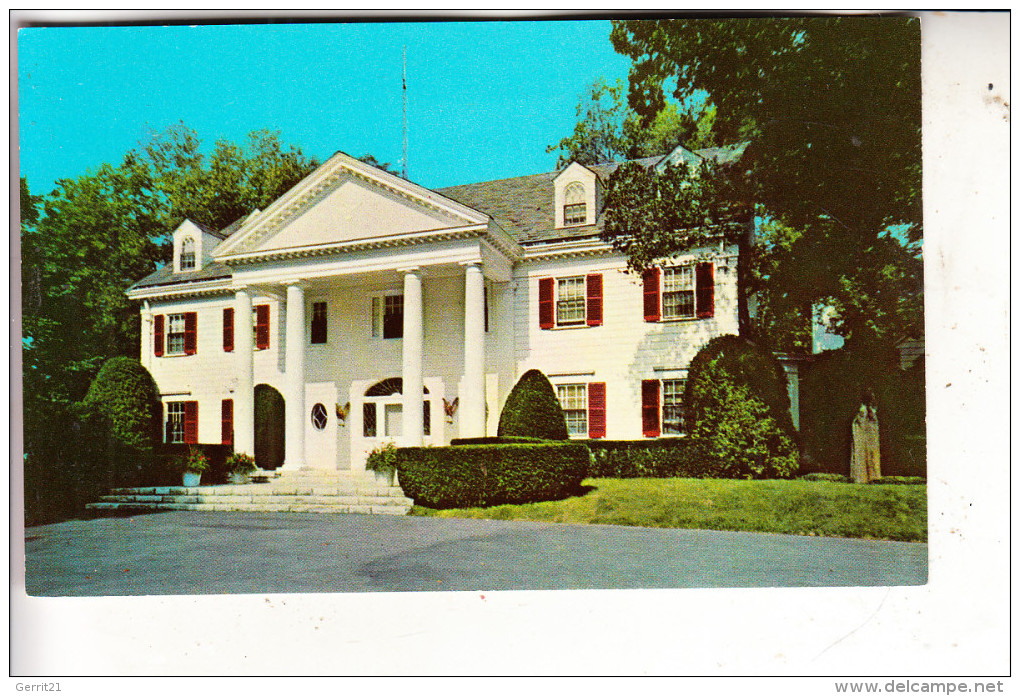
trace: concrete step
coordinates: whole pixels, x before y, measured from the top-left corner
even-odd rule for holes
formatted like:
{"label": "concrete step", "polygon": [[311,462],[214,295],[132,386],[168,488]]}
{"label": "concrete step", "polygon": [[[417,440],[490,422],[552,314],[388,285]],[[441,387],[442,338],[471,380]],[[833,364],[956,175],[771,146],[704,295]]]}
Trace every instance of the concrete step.
{"label": "concrete step", "polygon": [[371,472],[265,472],[265,480],[261,482],[190,487],[180,486],[157,486],[115,489],[86,508],[98,514],[166,510],[196,510],[383,514],[402,515],[407,513],[413,504],[399,486],[380,485]]}
{"label": "concrete step", "polygon": [[97,513],[167,511],[220,511],[243,512],[297,512],[351,514],[406,515],[409,508],[399,505],[345,505],[333,504],[327,505],[306,503],[251,503],[163,502],[137,503],[127,502],[98,502],[87,505],[87,509]]}
{"label": "concrete step", "polygon": [[402,496],[354,495],[213,495],[204,494],[198,495],[179,494],[157,495],[138,495],[126,493],[118,493],[100,497],[101,502],[124,503],[198,503],[225,504],[272,503],[334,505],[399,505],[408,506],[413,503],[410,499]]}

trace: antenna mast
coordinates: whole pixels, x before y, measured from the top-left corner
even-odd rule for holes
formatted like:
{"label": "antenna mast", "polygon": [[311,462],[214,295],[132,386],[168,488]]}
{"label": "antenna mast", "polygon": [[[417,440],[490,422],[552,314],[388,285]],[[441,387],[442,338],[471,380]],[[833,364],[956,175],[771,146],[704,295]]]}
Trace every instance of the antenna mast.
{"label": "antenna mast", "polygon": [[404,46],[402,52],[402,97],[403,101],[402,120],[403,153],[402,162],[402,176],[406,181],[407,177],[407,98],[406,75],[406,46]]}

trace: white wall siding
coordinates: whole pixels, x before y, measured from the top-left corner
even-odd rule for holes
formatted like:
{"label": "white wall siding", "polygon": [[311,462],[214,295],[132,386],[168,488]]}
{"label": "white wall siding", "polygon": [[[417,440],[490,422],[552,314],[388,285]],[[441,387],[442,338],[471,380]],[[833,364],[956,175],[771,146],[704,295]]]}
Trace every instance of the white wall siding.
{"label": "white wall siding", "polygon": [[[643,286],[640,274],[626,273],[626,260],[621,254],[532,261],[519,265],[516,276],[515,333],[515,356],[517,376],[534,367],[546,374],[554,384],[600,382],[607,383],[606,439],[635,439],[641,437],[641,381],[675,375],[686,368],[699,349],[714,336],[738,333],[736,266],[735,257],[723,271],[721,259],[715,271],[715,302],[713,318],[645,322],[643,311]],[[603,321],[601,326],[579,326],[545,329],[539,327],[538,286],[539,278],[581,276],[600,272],[603,277]],[[675,265],[700,260],[693,254],[675,259]]]}

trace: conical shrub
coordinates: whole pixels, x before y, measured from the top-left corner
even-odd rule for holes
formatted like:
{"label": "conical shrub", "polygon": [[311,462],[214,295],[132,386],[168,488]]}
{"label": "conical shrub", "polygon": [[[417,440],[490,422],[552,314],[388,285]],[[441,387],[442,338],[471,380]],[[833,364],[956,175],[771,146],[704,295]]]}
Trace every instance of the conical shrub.
{"label": "conical shrub", "polygon": [[515,436],[520,437],[532,437],[551,440],[568,440],[568,433],[564,414],[551,384],[544,374],[536,369],[531,369],[523,375],[508,396],[501,414],[497,434],[501,437]]}

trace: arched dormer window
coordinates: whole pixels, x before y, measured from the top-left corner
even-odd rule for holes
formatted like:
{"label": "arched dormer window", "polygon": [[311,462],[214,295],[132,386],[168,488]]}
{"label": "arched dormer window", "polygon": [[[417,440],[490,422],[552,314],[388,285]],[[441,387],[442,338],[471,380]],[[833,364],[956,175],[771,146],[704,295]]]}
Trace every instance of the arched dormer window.
{"label": "arched dormer window", "polygon": [[194,270],[196,264],[195,243],[193,237],[185,237],[182,241],[180,251],[179,269],[182,271]]}
{"label": "arched dormer window", "polygon": [[587,216],[584,185],[579,182],[573,182],[567,186],[564,192],[563,222],[564,226],[577,225],[581,225],[587,223]]}

